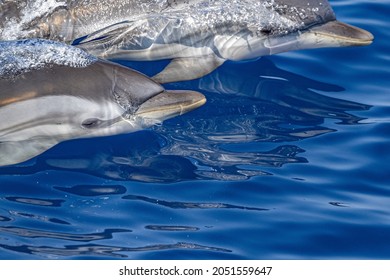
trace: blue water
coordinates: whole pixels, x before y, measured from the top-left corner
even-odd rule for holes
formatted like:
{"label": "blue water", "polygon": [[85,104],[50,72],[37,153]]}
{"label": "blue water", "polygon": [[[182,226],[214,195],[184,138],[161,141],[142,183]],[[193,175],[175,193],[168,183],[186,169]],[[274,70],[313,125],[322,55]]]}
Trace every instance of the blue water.
{"label": "blue water", "polygon": [[[244,63],[227,63],[210,75],[196,81],[168,84],[167,88],[190,88],[203,92],[209,101],[202,108],[149,129],[130,134],[111,137],[68,141],[23,164],[0,168],[0,259],[390,259],[390,64],[388,16],[390,12],[390,2],[383,0],[355,1],[330,1],[339,19],[371,31],[376,41],[369,47],[308,50],[291,52]],[[130,64],[149,74],[167,62]]]}

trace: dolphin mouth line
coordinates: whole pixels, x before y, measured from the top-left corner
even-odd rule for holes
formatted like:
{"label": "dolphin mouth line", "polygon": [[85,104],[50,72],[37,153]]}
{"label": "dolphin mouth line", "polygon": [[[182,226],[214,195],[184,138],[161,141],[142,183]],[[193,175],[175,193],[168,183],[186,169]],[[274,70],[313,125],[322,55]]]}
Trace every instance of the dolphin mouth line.
{"label": "dolphin mouth line", "polygon": [[330,38],[338,42],[342,45],[349,46],[363,46],[371,44],[374,40],[374,36],[369,32],[365,30],[358,27],[354,26],[335,20],[324,24],[310,28],[308,31],[313,34],[319,37],[325,38]]}
{"label": "dolphin mouth line", "polygon": [[148,115],[148,113],[162,113],[167,111],[171,111],[180,108],[180,110],[181,111],[175,110],[178,111],[178,115],[182,115],[187,112],[191,110],[199,107],[205,104],[206,103],[206,99],[205,98],[203,99],[190,104],[180,105],[168,105],[164,106],[164,107],[145,110],[141,109],[141,112],[136,111],[135,114],[137,116],[144,115]]}
{"label": "dolphin mouth line", "polygon": [[335,34],[331,34],[323,32],[316,32],[314,31],[313,33],[320,36],[332,38],[337,40],[338,41],[342,41],[346,43],[349,43],[349,45],[359,45],[363,46],[372,44],[373,40],[374,39],[364,39],[346,38],[346,37]]}
{"label": "dolphin mouth line", "polygon": [[185,90],[165,90],[159,94],[149,99],[145,102],[139,106],[139,107],[134,113],[134,117],[140,117],[148,119],[164,119],[168,118],[175,116],[182,115],[199,107],[206,103],[206,99],[204,95],[200,93],[195,91]]}

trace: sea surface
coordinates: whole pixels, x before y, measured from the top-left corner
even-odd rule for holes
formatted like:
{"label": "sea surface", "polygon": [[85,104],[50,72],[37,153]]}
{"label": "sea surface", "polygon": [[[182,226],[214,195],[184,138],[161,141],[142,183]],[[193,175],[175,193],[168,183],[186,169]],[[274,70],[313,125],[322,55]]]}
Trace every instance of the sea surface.
{"label": "sea surface", "polygon": [[[365,47],[308,50],[291,52],[240,63],[228,62],[211,74],[195,81],[167,84],[166,88],[198,90],[206,95],[208,102],[198,110],[169,120],[160,125],[135,133],[103,138],[75,140],[62,143],[26,163],[0,168],[0,259],[390,259],[390,31],[389,26],[390,4],[389,0],[351,1],[330,1],[339,20],[361,27],[373,33],[376,39],[372,45]],[[128,63],[128,65],[149,74],[168,63],[163,61],[150,63]]]}

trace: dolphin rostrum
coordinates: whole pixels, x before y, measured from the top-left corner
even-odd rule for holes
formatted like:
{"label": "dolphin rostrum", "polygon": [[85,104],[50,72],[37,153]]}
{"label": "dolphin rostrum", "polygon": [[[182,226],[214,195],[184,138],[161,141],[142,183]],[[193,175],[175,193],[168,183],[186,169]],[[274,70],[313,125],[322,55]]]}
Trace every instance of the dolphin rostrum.
{"label": "dolphin rostrum", "polygon": [[205,98],[202,94],[192,91],[167,91],[156,82],[135,71],[110,62],[100,60],[78,48],[61,43],[39,39],[0,42],[0,166],[18,163],[29,159],[45,151],[58,143],[69,139],[120,134],[135,131],[152,125],[194,109],[205,103]]}
{"label": "dolphin rostrum", "polygon": [[142,60],[153,60],[172,59],[171,63],[160,73],[153,78],[158,82],[167,82],[178,80],[188,80],[200,77],[212,71],[227,60],[244,60],[292,50],[312,48],[369,45],[373,39],[372,34],[359,28],[337,21],[335,14],[327,0],[125,0],[121,1],[111,0],[45,0],[6,0],[0,19],[1,39],[5,40],[29,37],[40,37],[74,43],[94,55],[110,59]]}

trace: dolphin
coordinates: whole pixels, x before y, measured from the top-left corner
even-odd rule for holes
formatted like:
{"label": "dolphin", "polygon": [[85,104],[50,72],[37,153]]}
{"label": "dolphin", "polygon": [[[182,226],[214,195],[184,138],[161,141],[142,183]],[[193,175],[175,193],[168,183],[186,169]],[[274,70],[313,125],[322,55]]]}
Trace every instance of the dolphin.
{"label": "dolphin", "polygon": [[125,0],[121,1],[111,0],[33,0],[6,0],[2,14],[0,38],[4,40],[32,37],[40,37],[72,43],[99,57],[110,59],[142,61],[171,59],[170,64],[153,78],[161,83],[199,78],[211,72],[227,60],[246,60],[287,51],[312,48],[368,45],[373,41],[373,35],[362,29],[338,21],[328,1],[324,0]]}
{"label": "dolphin", "polygon": [[38,155],[60,142],[70,139],[112,135],[136,131],[197,108],[205,103],[205,96],[194,91],[167,91],[159,84],[142,74],[128,68],[106,61],[98,59],[78,48],[58,42],[36,39],[0,42],[0,166],[20,163]]}

